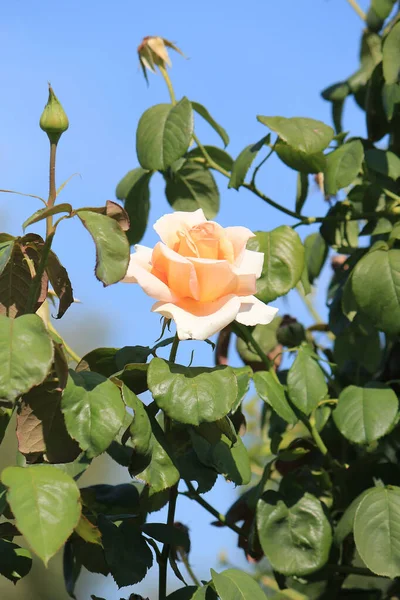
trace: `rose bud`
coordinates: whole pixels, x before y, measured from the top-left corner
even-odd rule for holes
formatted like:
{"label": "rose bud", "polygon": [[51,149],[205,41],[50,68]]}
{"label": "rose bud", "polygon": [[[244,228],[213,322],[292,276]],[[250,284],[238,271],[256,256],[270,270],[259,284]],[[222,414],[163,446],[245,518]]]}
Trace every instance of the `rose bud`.
{"label": "rose bud", "polygon": [[167,66],[171,67],[171,61],[168,54],[167,48],[170,48],[184,56],[180,49],[167,39],[157,36],[146,36],[142,41],[138,48],[139,61],[145,78],[147,82],[147,73],[146,68],[156,74],[156,66],[162,69],[166,69]]}
{"label": "rose bud", "polygon": [[47,133],[51,143],[57,143],[63,132],[67,130],[69,126],[68,118],[61,104],[55,94],[51,86],[49,84],[49,94],[48,101],[44,109],[40,119],[40,128]]}
{"label": "rose bud", "polygon": [[276,334],[278,342],[284,346],[291,348],[299,346],[306,339],[305,332],[303,325],[294,318],[289,315],[284,315],[280,324],[277,330]]}

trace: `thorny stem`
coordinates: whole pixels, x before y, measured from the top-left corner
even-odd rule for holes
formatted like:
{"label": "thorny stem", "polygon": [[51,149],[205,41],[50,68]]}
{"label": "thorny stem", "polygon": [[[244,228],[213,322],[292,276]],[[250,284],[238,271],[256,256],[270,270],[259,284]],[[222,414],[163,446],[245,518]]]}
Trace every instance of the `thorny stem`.
{"label": "thorny stem", "polygon": [[[167,593],[167,574],[170,551],[171,547],[169,543],[164,543],[159,560],[159,600],[165,600]],[[170,489],[169,494],[167,525],[172,527],[174,523],[176,503],[178,494],[178,482]],[[169,362],[175,362],[179,341],[178,335],[175,334],[169,357]],[[169,417],[164,412],[164,422],[165,434],[170,430],[171,424]]]}
{"label": "thorny stem", "polygon": [[[167,573],[170,548],[170,544],[164,543],[159,562],[159,600],[165,600],[167,595]],[[178,493],[177,484],[170,489],[169,498],[167,524],[172,527],[174,523],[176,503]]]}
{"label": "thorny stem", "polygon": [[[57,142],[50,142],[50,153],[49,176],[49,195],[47,204],[47,208],[52,208],[55,202],[57,194],[56,187],[55,170],[56,164],[56,156]],[[52,215],[51,215],[46,218],[46,237],[50,237],[49,236],[53,231]]]}

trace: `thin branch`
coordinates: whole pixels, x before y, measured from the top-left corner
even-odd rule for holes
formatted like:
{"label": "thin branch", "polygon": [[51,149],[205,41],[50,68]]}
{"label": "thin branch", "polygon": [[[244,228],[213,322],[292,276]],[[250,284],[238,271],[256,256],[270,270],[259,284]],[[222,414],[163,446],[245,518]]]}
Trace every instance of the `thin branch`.
{"label": "thin branch", "polygon": [[347,0],[350,5],[358,15],[363,21],[366,21],[366,15],[365,13],[358,4],[356,0]]}

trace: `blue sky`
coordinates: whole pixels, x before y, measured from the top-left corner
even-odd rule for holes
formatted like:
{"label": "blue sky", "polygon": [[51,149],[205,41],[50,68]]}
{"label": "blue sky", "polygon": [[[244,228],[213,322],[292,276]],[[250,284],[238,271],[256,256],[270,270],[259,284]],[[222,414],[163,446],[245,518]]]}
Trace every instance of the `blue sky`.
{"label": "blue sky", "polygon": [[[350,75],[357,67],[362,22],[345,0],[249,0],[245,3],[225,0],[194,2],[154,0],[150,3],[125,0],[59,3],[47,1],[13,0],[0,7],[0,50],[2,58],[2,92],[0,99],[0,188],[47,196],[48,142],[37,123],[47,99],[47,81],[51,82],[70,119],[70,127],[59,144],[57,176],[58,186],[73,173],[81,174],[71,180],[59,199],[76,207],[101,205],[114,197],[115,187],[122,175],[136,166],[135,133],[140,115],[151,105],[169,100],[162,77],[150,74],[147,88],[138,66],[136,48],[145,35],[160,35],[177,43],[189,59],[173,54],[172,78],[178,98],[184,95],[205,105],[230,134],[231,142],[227,149],[234,157],[247,145],[266,135],[266,128],[256,121],[256,115],[308,116],[330,123],[330,106],[318,94],[323,88]],[[94,279],[94,247],[88,234],[76,221],[63,221],[57,233],[54,248],[69,272],[75,294],[83,303],[72,306],[59,325],[66,337],[89,326],[93,317],[109,324],[99,332],[99,345],[117,346],[152,343],[159,335],[159,318],[149,312],[152,302],[137,286],[119,284],[106,289]],[[178,506],[179,518],[190,526],[193,540],[192,564],[200,577],[208,579],[208,566],[215,566],[218,551],[224,547],[235,564],[243,564],[242,553],[236,550],[235,536],[228,531],[210,529],[208,514],[183,499]],[[292,220],[247,192],[228,190],[224,178],[217,176],[221,194],[221,210],[217,220],[223,225],[244,225],[254,230],[268,230]],[[293,209],[297,175],[272,156],[259,175],[258,185],[269,197]],[[0,193],[0,230],[20,235],[22,221],[42,205],[31,199]],[[152,178],[150,224],[170,209],[164,196],[161,176]],[[196,349],[195,364],[211,365],[212,357],[209,345],[186,343],[177,358],[187,363],[192,347]],[[362,113],[349,101],[344,114],[344,128],[362,136],[365,130]],[[113,583],[100,576],[90,581],[90,591],[111,600],[122,597]],[[236,495],[233,487],[223,482],[209,496],[222,512]],[[304,212],[309,215],[323,215],[327,208],[317,188],[313,184]],[[276,301],[276,306],[309,322],[309,318],[294,292],[284,301]],[[214,132],[197,119],[195,129],[203,143],[220,144]],[[153,246],[156,237],[150,226],[142,243]],[[126,480],[125,472],[113,471],[113,480]],[[78,587],[82,598],[87,597],[86,580]],[[324,315],[323,293],[316,302]],[[298,231],[302,236],[313,231],[302,226]],[[323,273],[322,284],[328,282],[329,268]],[[136,586],[135,591],[148,590],[148,584]],[[80,350],[90,350],[83,339]],[[42,224],[30,231],[43,232]],[[360,5],[365,9],[368,2],[360,0]],[[164,512],[154,518],[165,519]]]}

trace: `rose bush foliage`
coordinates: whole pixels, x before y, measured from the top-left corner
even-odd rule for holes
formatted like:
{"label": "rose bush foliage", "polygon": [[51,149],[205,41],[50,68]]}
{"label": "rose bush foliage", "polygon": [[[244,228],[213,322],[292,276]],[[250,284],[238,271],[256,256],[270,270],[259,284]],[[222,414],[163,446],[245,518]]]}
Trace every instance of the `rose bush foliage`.
{"label": "rose bush foliage", "polygon": [[[50,190],[46,204],[25,221],[24,228],[46,220],[46,237],[30,232],[17,237],[0,233],[0,439],[15,422],[19,459],[0,474],[0,573],[14,584],[30,572],[33,552],[46,563],[62,548],[66,591],[72,599],[81,569],[112,576],[119,588],[136,585],[156,562],[159,570],[158,600],[201,598],[387,599],[400,597],[400,471],[399,467],[400,321],[400,174],[399,15],[392,0],[371,0],[360,45],[360,67],[353,75],[324,89],[322,97],[331,104],[333,127],[307,116],[260,116],[260,141],[251,140],[235,159],[227,151],[229,135],[204,106],[185,97],[177,101],[168,72],[168,49],[181,50],[163,37],[145,37],[138,50],[142,68],[160,73],[167,85],[171,101],[147,109],[137,126],[138,165],[121,180],[116,189],[117,202],[79,209],[58,200],[54,171],[56,150],[69,122],[52,89],[40,125],[50,139]],[[120,348],[97,348],[80,358],[67,346],[49,318],[49,302],[58,303],[57,317],[63,319],[74,299],[69,275],[52,248],[59,227],[76,217],[91,234],[96,248],[96,277],[106,285],[126,281],[140,284],[126,290],[131,297],[143,291],[156,300],[153,311],[165,317],[160,341]],[[177,496],[182,493],[208,511],[215,527],[230,527],[249,562],[248,572],[227,566],[200,583],[190,565],[190,547],[197,543],[175,514]],[[221,199],[213,172],[222,174],[228,187],[252,193],[291,222],[273,230],[252,232],[242,223],[223,228],[214,221]],[[280,205],[257,187],[257,174],[272,152],[298,176],[292,204]],[[149,181],[157,175],[164,179],[166,199],[173,211],[154,224],[161,241],[152,249],[138,245],[146,231],[150,202]],[[128,471],[126,484],[80,486],[80,475],[104,452]],[[176,364],[177,346],[182,339],[204,340],[216,333],[215,366],[193,367]],[[295,289],[310,311],[313,322],[306,326],[293,315],[277,314],[271,303]],[[366,116],[367,137],[354,137],[342,130],[342,110],[351,95]],[[238,486],[238,498],[224,514],[206,500],[219,475]],[[329,255],[331,259],[326,322],[315,312],[311,295]],[[208,145],[196,137],[195,122],[202,117],[219,135],[225,148]],[[321,189],[321,215],[305,214],[311,176]],[[167,522],[148,522],[148,515],[168,505]],[[235,367],[229,351],[232,335],[243,366]],[[176,582],[167,582],[168,565],[172,566]],[[168,596],[169,586],[181,581],[181,588]],[[247,403],[251,380],[256,396]]]}

